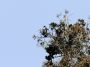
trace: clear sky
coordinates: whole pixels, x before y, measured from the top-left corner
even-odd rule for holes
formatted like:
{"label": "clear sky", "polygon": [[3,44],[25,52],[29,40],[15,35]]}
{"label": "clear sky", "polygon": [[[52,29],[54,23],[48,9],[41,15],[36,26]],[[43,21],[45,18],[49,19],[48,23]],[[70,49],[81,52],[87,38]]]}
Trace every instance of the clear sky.
{"label": "clear sky", "polygon": [[33,34],[37,34],[40,27],[43,27],[41,26],[46,25],[53,21],[55,21],[57,20],[56,15],[62,12],[63,14],[65,9],[69,10],[70,14],[70,19],[73,19],[74,21],[78,18],[83,18],[88,19],[86,18],[90,17],[90,0],[0,0],[0,67],[41,67],[42,63],[44,60],[44,56],[46,55],[44,50],[36,45],[36,41],[33,40],[32,37]]}

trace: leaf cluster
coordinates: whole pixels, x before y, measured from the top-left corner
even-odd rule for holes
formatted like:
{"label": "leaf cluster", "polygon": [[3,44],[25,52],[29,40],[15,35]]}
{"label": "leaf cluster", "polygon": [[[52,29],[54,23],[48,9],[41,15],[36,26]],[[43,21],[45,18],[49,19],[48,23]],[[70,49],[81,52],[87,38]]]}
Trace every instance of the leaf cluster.
{"label": "leaf cluster", "polygon": [[[80,57],[85,56],[85,51],[83,51],[84,46],[86,49],[90,40],[90,30],[86,24],[86,22],[82,19],[78,19],[78,21],[74,24],[67,24],[66,21],[62,20],[64,21],[60,21],[60,23],[51,22],[49,25],[49,27],[43,26],[43,27],[40,31],[40,36],[35,36],[34,34],[34,38],[37,39],[38,43],[43,47],[44,47],[44,48],[48,54],[48,56],[45,56],[46,60],[51,61],[52,61],[53,58],[54,60],[54,56],[58,54],[63,57],[61,61],[60,62],[60,64],[66,66],[62,63],[61,62],[67,62],[65,61],[69,62],[65,65],[67,66],[71,64],[70,62],[73,58],[77,58]],[[69,57],[67,58],[65,60],[65,57]],[[70,61],[67,61],[68,60]]]}

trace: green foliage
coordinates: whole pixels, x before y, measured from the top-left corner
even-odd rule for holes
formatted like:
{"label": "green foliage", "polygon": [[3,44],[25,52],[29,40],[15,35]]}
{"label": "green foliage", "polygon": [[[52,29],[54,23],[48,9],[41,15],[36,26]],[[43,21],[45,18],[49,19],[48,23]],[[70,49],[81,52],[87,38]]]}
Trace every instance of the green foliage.
{"label": "green foliage", "polygon": [[84,52],[81,51],[80,53],[80,57],[81,56],[85,55]]}
{"label": "green foliage", "polygon": [[49,24],[51,29],[51,30],[56,29],[54,28],[58,25],[54,22],[53,22]]}
{"label": "green foliage", "polygon": [[[88,48],[87,46],[90,39],[89,37],[90,33],[90,31],[89,33],[90,29],[86,26],[86,22],[82,19],[78,19],[78,21],[74,24],[67,24],[66,21],[64,21],[66,18],[62,19],[63,20],[62,22],[61,20],[59,24],[58,24],[54,22],[50,23],[49,26],[51,28],[49,28],[45,26],[40,30],[40,36],[35,36],[34,34],[34,39],[37,39],[38,43],[43,47],[44,47],[44,48],[48,54],[48,56],[46,56],[46,60],[51,61],[52,63],[52,59],[56,58],[54,56],[58,54],[63,57],[59,64],[62,65],[64,65],[65,67],[65,64],[66,64],[66,67],[68,67],[68,65],[71,65],[72,67],[72,63],[70,63],[72,60],[72,58],[76,58],[80,57],[85,56],[84,52],[82,52],[83,48]],[[66,62],[67,61],[68,63],[62,63],[62,61]]]}

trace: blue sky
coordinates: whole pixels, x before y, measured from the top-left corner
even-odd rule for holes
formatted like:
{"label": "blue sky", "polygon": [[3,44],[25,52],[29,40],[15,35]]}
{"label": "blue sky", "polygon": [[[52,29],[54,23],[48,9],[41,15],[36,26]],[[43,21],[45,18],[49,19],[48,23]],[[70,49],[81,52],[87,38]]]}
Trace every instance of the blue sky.
{"label": "blue sky", "polygon": [[44,25],[46,25],[53,21],[55,21],[57,20],[56,15],[60,13],[64,13],[65,8],[66,9],[69,10],[70,14],[70,20],[71,18],[74,22],[75,21],[79,18],[83,18],[88,19],[86,18],[90,17],[90,0],[0,0],[0,67],[41,67],[42,63],[43,61],[44,63],[44,57],[46,54],[44,50],[36,45],[36,41],[33,40],[32,37],[33,34],[38,34],[38,30]]}

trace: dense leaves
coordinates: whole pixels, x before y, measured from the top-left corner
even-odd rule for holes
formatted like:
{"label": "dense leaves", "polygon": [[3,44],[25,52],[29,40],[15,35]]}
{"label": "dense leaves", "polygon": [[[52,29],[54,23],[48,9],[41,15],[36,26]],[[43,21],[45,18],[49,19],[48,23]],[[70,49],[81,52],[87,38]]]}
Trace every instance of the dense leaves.
{"label": "dense leaves", "polygon": [[47,61],[48,60],[52,60],[54,57],[54,55],[56,55],[60,53],[58,46],[54,45],[49,45],[49,47],[45,48],[46,52],[50,55],[48,56],[46,56]]}
{"label": "dense leaves", "polygon": [[[74,24],[67,24],[66,20],[65,22],[64,20],[67,18],[63,18],[65,19],[62,19],[62,21],[59,22],[61,23],[57,23],[53,22],[49,24],[49,28],[45,26],[40,30],[40,36],[36,36],[36,37],[34,36],[35,39],[37,39],[37,40],[40,44],[43,48],[44,46],[44,48],[48,54],[48,56],[45,56],[45,57],[47,61],[51,61],[53,64],[52,59],[56,58],[54,56],[56,55],[57,57],[57,54],[61,56],[62,57],[63,57],[60,62],[59,62],[57,67],[64,67],[62,66],[66,67],[70,67],[73,66],[78,62],[79,62],[81,61],[77,59],[83,57],[81,56],[86,56],[84,49],[84,48],[87,49],[89,45],[88,45],[90,41],[90,30],[86,24],[88,24],[82,19],[78,19],[78,21]],[[74,59],[75,57],[77,61],[73,61],[73,62],[72,64],[72,59]],[[68,63],[65,63],[66,62]]]}
{"label": "dense leaves", "polygon": [[51,30],[56,29],[54,28],[58,25],[56,23],[52,22],[50,25]]}

